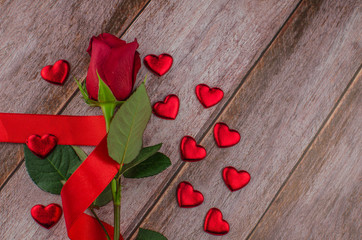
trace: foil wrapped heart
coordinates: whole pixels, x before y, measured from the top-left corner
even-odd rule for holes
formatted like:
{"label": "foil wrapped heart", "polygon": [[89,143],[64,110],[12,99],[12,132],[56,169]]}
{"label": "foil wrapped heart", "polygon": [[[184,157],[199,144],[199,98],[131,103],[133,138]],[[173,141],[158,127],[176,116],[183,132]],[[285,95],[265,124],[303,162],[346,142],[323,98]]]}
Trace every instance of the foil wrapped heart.
{"label": "foil wrapped heart", "polygon": [[26,144],[31,151],[36,155],[41,158],[44,158],[51,153],[54,148],[56,147],[57,143],[58,140],[56,136],[50,134],[46,134],[42,136],[37,135],[33,135],[29,136],[26,140]]}
{"label": "foil wrapped heart", "polygon": [[212,107],[221,101],[224,95],[223,91],[219,88],[211,88],[205,84],[198,84],[195,89],[196,95],[201,104],[206,108]]}
{"label": "foil wrapped heart", "polygon": [[158,56],[153,54],[147,55],[144,59],[144,64],[153,72],[160,76],[161,76],[167,73],[171,67],[173,62],[173,59],[171,55],[165,53]]}
{"label": "foil wrapped heart", "polygon": [[194,161],[198,161],[203,159],[206,157],[207,153],[204,147],[201,146],[196,143],[195,139],[190,136],[184,136],[181,141],[180,147],[181,153],[181,158],[185,161],[189,161],[193,162]]}
{"label": "foil wrapped heart", "polygon": [[236,191],[246,186],[249,182],[251,178],[249,173],[248,172],[243,170],[239,171],[237,170],[233,167],[229,166],[224,168],[222,173],[223,179],[227,187],[232,191]]}
{"label": "foil wrapped heart", "polygon": [[205,219],[204,226],[204,231],[211,234],[216,235],[224,235],[228,233],[229,231],[229,226],[228,222],[224,220],[222,214],[220,210],[216,208],[211,208],[208,212]]}
{"label": "foil wrapped heart", "polygon": [[237,144],[240,140],[240,134],[236,130],[232,130],[224,123],[218,122],[214,127],[214,138],[218,146],[222,148],[229,147],[230,147]]}
{"label": "foil wrapped heart", "polygon": [[55,225],[60,219],[62,214],[62,210],[60,206],[58,204],[52,203],[45,207],[46,206],[40,205],[35,205],[31,210],[31,215],[36,222],[43,227],[49,229]]}
{"label": "foil wrapped heart", "polygon": [[157,116],[164,119],[172,120],[176,119],[179,109],[179,99],[176,95],[172,94],[170,95],[169,95],[162,101],[158,102],[153,105],[153,113]]}
{"label": "foil wrapped heart", "polygon": [[43,79],[51,83],[56,84],[62,85],[66,79],[68,75],[69,71],[69,65],[67,61],[63,60],[59,60],[53,65],[49,65],[44,67],[41,71],[41,75]]}
{"label": "foil wrapped heart", "polygon": [[204,199],[203,194],[200,192],[194,189],[192,185],[188,182],[184,181],[180,183],[179,184],[177,188],[177,198],[179,206],[183,208],[190,208],[198,206],[203,203]]}

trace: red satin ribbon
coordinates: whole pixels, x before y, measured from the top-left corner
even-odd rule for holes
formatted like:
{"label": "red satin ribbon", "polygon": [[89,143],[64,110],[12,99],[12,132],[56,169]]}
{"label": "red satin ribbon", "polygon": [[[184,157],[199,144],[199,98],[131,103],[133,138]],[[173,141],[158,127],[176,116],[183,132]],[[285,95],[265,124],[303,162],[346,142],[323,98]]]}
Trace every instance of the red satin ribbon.
{"label": "red satin ribbon", "polygon": [[97,145],[106,134],[105,124],[103,116],[77,116],[55,115],[16,114],[15,113],[0,113],[0,142],[24,143],[27,137],[34,134],[42,135],[45,134],[52,134],[58,138],[58,144],[63,145],[88,145],[93,146]]}
{"label": "red satin ribbon", "polygon": [[[101,238],[95,238],[91,225],[95,225],[99,228],[99,224],[94,220],[90,223],[90,217],[83,213],[92,203],[111,181],[118,171],[119,169],[119,164],[108,156],[107,144],[106,137],[104,137],[94,150],[88,157],[69,178],[63,187],[61,193],[64,215],[68,232],[69,239],[92,239],[96,240],[101,239],[106,239],[104,234],[102,231],[103,237]],[[90,226],[83,227],[83,225],[87,225],[88,222]]]}
{"label": "red satin ribbon", "polygon": [[[58,139],[58,144],[71,145],[97,145],[95,149],[71,176],[62,188],[61,195],[63,206],[63,211],[69,238],[73,240],[99,240],[106,239],[106,236],[96,219],[84,213],[84,212],[111,181],[119,169],[119,164],[109,157],[107,147],[105,125],[103,116],[74,116],[52,115],[17,114],[11,113],[0,113],[0,142],[24,143],[27,137],[34,134],[40,135],[49,133],[55,135]],[[103,222],[104,226],[113,240],[113,226]]]}

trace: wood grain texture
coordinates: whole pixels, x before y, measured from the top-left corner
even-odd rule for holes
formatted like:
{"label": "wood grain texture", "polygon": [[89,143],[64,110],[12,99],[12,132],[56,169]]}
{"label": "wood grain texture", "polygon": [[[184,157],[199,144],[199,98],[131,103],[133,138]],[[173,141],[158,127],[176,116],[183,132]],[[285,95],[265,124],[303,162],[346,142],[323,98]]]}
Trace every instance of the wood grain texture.
{"label": "wood grain texture", "polygon": [[354,240],[360,239],[362,223],[361,215],[362,205],[361,197],[362,159],[362,93],[362,70],[332,116],[302,160],[280,193],[266,213],[250,239],[347,239]]}
{"label": "wood grain texture", "polygon": [[[45,0],[28,1],[16,0],[0,1],[0,112],[57,114],[76,90],[76,85],[72,77],[84,78],[90,58],[86,52],[90,37],[103,32],[107,32],[119,35],[126,29],[133,19],[146,4],[148,0],[133,0],[79,1],[63,0],[57,1]],[[1,153],[0,160],[0,186],[23,158],[21,145],[15,144],[0,144]],[[59,59],[66,59],[70,64],[71,68],[69,76],[64,86],[53,85],[41,79],[40,72],[43,66],[54,64]]]}
{"label": "wood grain texture", "polygon": [[[126,40],[133,40],[136,36],[140,44],[139,50],[143,58],[146,54],[168,52],[174,56],[174,65],[170,72],[160,78],[148,73],[147,86],[152,102],[158,101],[171,93],[179,95],[181,102],[180,114],[175,121],[166,121],[156,117],[152,117],[145,134],[144,142],[146,146],[162,142],[166,143],[161,150],[171,157],[173,165],[169,170],[156,177],[138,180],[124,180],[124,184],[122,196],[122,232],[126,232],[126,237],[136,227],[139,221],[182,162],[179,157],[178,147],[181,137],[187,134],[200,138],[204,132],[231,96],[246,74],[296,6],[299,1],[290,1],[286,2],[277,0],[261,2],[251,1],[195,1],[172,1],[156,0],[151,2],[125,35]],[[26,213],[31,205],[36,203],[59,202],[60,198],[40,191],[30,180],[22,165],[6,185],[0,193],[0,200],[8,209],[0,209],[1,215],[0,225],[4,232],[0,231],[0,238],[11,236],[22,236],[17,230],[21,228],[28,232],[27,239],[55,239],[60,236],[65,236],[65,230],[63,222],[54,227],[50,232],[36,226]],[[205,110],[195,97],[194,88],[199,83],[204,83],[214,86],[222,87],[225,93],[224,99],[218,106]],[[92,109],[85,105],[77,95],[64,110],[63,114],[100,114],[99,109]],[[112,224],[113,212],[111,205],[99,211],[102,219]],[[143,67],[139,74],[141,80],[148,71]],[[20,200],[19,205],[13,205]]]}
{"label": "wood grain texture", "polygon": [[[170,239],[217,239],[221,238],[203,232],[203,224],[206,213],[211,207],[217,207],[223,212],[225,220],[229,221],[231,230],[225,238],[234,240],[245,239],[258,221],[309,144],[316,134],[355,74],[362,60],[361,43],[361,16],[355,1],[304,1],[295,13],[246,80],[224,112],[217,120],[227,123],[231,128],[239,130],[242,137],[240,143],[235,147],[224,149],[216,148],[211,129],[201,143],[208,151],[208,156],[205,160],[195,163],[187,163],[171,183],[160,200],[140,226],[161,232]],[[175,194],[177,185],[182,181],[188,181],[204,194],[205,202],[197,208],[183,209],[178,207]],[[229,192],[221,177],[222,168],[230,165],[248,171],[251,175],[251,182],[243,189],[237,192]]]}

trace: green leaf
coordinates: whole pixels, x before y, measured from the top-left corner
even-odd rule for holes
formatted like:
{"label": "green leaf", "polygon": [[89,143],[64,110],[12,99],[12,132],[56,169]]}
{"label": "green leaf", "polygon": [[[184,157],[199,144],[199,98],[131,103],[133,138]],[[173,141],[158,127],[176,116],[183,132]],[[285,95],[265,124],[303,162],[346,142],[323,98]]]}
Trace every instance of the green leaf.
{"label": "green leaf", "polygon": [[80,147],[76,146],[71,146],[81,161],[83,162],[88,156]]}
{"label": "green leaf", "polygon": [[129,163],[137,157],[142,147],[143,133],[150,118],[152,112],[149,98],[144,84],[141,84],[140,86],[119,109],[115,115],[110,125],[110,129],[108,134],[107,141],[109,154],[117,163],[125,164]]}
{"label": "green leaf", "polygon": [[61,181],[65,182],[78,167],[81,163],[79,158],[71,146],[63,145],[58,145],[46,158],[42,159],[33,154],[26,145],[24,145],[25,163],[28,173],[31,178],[38,187],[47,192],[55,194],[60,194],[63,185]]}
{"label": "green leaf", "polygon": [[80,83],[75,77],[74,80],[75,80],[82,95],[85,100],[88,99],[89,99],[89,97],[86,89],[82,83]]}
{"label": "green leaf", "polygon": [[99,102],[104,103],[104,102],[108,103],[113,102],[113,103],[117,101],[117,100],[113,94],[111,90],[101,78],[97,71],[97,75],[99,80],[98,100]]}
{"label": "green leaf", "polygon": [[157,152],[157,153],[148,158],[148,159],[128,170],[122,175],[127,178],[142,178],[146,177],[153,176],[163,171],[171,165],[171,162],[169,158],[165,155],[163,153]]}
{"label": "green leaf", "polygon": [[162,145],[162,143],[152,146],[143,148],[135,159],[130,163],[126,164],[122,167],[121,174],[122,174],[131,168],[139,164],[147,159],[153,155],[158,152]]}
{"label": "green leaf", "polygon": [[76,78],[74,78],[82,95],[82,96],[86,103],[93,107],[100,105],[97,103],[99,102],[90,99],[87,91],[85,82],[84,80],[83,84],[79,82]]}
{"label": "green leaf", "polygon": [[111,185],[109,184],[97,198],[94,202],[94,205],[98,207],[100,207],[104,206],[110,202],[111,200],[112,202],[112,194]]}
{"label": "green leaf", "polygon": [[138,234],[136,238],[136,240],[167,240],[167,238],[161,234],[157,232],[151,230],[140,228]]}

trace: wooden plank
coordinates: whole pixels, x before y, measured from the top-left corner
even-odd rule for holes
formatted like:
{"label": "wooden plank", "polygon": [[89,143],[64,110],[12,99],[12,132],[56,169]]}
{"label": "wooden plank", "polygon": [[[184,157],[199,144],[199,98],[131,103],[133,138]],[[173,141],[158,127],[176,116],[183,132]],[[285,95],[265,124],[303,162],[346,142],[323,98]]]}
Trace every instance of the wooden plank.
{"label": "wooden plank", "polygon": [[[12,1],[0,1],[0,112],[34,113],[55,114],[59,112],[67,101],[73,94],[76,88],[73,77],[84,77],[89,63],[89,57],[86,51],[91,36],[104,32],[108,32],[119,35],[127,28],[133,19],[149,0],[138,0],[74,1],[64,0],[58,1],[42,0],[30,1],[14,0]],[[0,160],[0,187],[23,158],[22,147],[18,144],[0,144],[1,153]],[[59,59],[65,59],[69,61],[71,68],[68,81],[62,86],[53,85],[41,79],[40,74],[41,67],[55,63]]]}
{"label": "wooden plank", "polygon": [[[204,218],[208,210],[214,206],[222,210],[225,219],[230,223],[230,231],[226,237],[228,239],[245,239],[251,231],[317,132],[357,71],[362,60],[360,41],[362,20],[355,1],[340,1],[326,0],[317,2],[304,0],[286,26],[247,78],[244,84],[224,112],[217,120],[227,123],[231,128],[239,130],[242,137],[240,143],[235,147],[223,149],[216,147],[211,128],[201,143],[208,151],[208,156],[205,160],[195,163],[187,163],[173,180],[161,198],[140,226],[161,232],[170,239],[220,239],[203,231]],[[182,181],[188,181],[204,194],[205,202],[196,208],[184,209],[178,207],[175,195],[177,186]],[[251,182],[243,189],[237,192],[230,192],[223,182],[221,175],[222,169],[230,165],[251,173]]]}
{"label": "wooden plank", "polygon": [[[162,151],[171,157],[173,165],[169,170],[156,177],[139,180],[125,180],[122,195],[122,232],[130,233],[136,227],[138,222],[181,163],[178,150],[179,141],[183,135],[188,134],[200,137],[212,120],[221,110],[249,70],[296,6],[299,1],[280,1],[276,0],[263,2],[249,1],[189,1],[166,1],[160,0],[151,2],[125,35],[125,40],[133,40],[136,36],[140,44],[140,53],[144,56],[150,53],[170,52],[174,58],[174,65],[170,72],[160,78],[150,74],[147,82],[147,86],[152,102],[161,100],[168,94],[173,93],[178,94],[181,100],[181,106],[179,115],[175,121],[167,121],[153,117],[146,131],[145,140],[145,146],[161,142],[165,142]],[[28,232],[27,239],[38,238],[54,239],[58,236],[65,236],[65,229],[63,223],[56,226],[50,233],[34,224],[31,218],[27,214],[31,205],[37,203],[59,202],[61,198],[39,191],[30,180],[22,165],[6,185],[0,193],[0,201],[8,206],[2,213],[0,224],[6,231],[0,233],[0,237],[21,236],[16,229],[23,229]],[[194,88],[199,83],[206,83],[212,86],[221,86],[225,93],[225,98],[218,106],[205,110],[195,97]],[[100,114],[99,109],[91,109],[83,103],[77,95],[65,109],[64,114]],[[112,206],[108,206],[100,211],[102,219],[112,224]],[[141,80],[148,71],[143,68],[139,75]],[[18,205],[14,205],[20,198],[22,203]]]}
{"label": "wooden plank", "polygon": [[361,71],[332,116],[287,182],[280,193],[266,213],[250,239],[354,239],[360,239],[362,222],[361,216],[362,204],[361,198],[362,154],[362,71]]}

